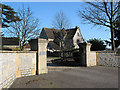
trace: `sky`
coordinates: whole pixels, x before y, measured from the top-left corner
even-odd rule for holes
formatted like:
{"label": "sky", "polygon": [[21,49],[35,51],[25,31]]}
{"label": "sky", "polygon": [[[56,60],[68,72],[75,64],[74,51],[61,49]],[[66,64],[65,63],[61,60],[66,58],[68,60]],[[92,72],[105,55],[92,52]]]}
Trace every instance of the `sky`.
{"label": "sky", "polygon": [[16,11],[24,5],[25,8],[30,7],[31,11],[32,9],[33,15],[34,16],[39,19],[40,23],[40,29],[42,30],[43,27],[50,28],[52,28],[52,21],[54,20],[55,16],[59,11],[63,11],[69,20],[71,24],[71,28],[75,28],[73,27],[78,26],[80,29],[84,39],[87,40],[91,39],[92,38],[96,38],[100,39],[101,38],[103,40],[109,40],[110,38],[110,32],[108,29],[106,32],[105,28],[99,27],[101,28],[97,27],[93,27],[93,25],[89,24],[91,25],[86,24],[82,24],[81,18],[78,15],[78,11],[86,5],[84,2],[3,2],[3,3],[12,7]]}

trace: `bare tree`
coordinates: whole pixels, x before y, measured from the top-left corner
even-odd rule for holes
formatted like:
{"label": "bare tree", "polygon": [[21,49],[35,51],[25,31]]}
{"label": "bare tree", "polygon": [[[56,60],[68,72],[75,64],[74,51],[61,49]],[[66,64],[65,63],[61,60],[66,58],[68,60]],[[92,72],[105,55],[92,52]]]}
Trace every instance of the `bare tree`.
{"label": "bare tree", "polygon": [[52,24],[55,29],[60,29],[61,31],[64,27],[66,29],[70,27],[70,23],[63,11],[59,11],[56,15],[54,20]]}
{"label": "bare tree", "polygon": [[118,16],[118,2],[114,2],[114,0],[111,0],[111,2],[108,2],[108,0],[103,0],[103,2],[87,2],[87,4],[85,8],[81,10],[79,10],[79,15],[82,19],[84,22],[89,24],[91,23],[95,25],[96,27],[96,25],[108,27],[110,29],[111,35],[112,50],[116,51],[115,50],[115,46],[114,35],[114,31],[115,27],[114,24],[116,21],[120,16],[119,14]]}
{"label": "bare tree", "polygon": [[60,31],[56,33],[55,34],[54,32],[55,38],[56,36],[55,41],[57,41],[57,44],[58,42],[60,47],[61,53],[61,55],[59,56],[63,57],[64,60],[64,39],[66,38],[64,38],[66,34],[65,29],[69,28],[70,26],[69,20],[67,18],[63,11],[59,11],[56,15],[54,20],[52,24],[55,29],[59,29]]}
{"label": "bare tree", "polygon": [[15,36],[19,38],[19,44],[22,51],[25,44],[26,44],[29,39],[38,37],[40,33],[39,24],[39,20],[32,16],[32,12],[31,12],[30,8],[24,9],[24,6],[23,8],[18,10],[18,12],[17,16],[21,17],[19,18],[23,20],[19,21],[18,21],[11,23],[9,28],[7,28],[9,33],[10,34],[15,37]]}

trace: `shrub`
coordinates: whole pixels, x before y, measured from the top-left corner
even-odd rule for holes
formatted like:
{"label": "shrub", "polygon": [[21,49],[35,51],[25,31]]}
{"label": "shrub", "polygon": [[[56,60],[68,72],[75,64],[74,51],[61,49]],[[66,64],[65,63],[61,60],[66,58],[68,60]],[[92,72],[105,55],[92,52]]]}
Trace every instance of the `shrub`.
{"label": "shrub", "polygon": [[103,41],[104,40],[93,38],[95,39],[89,39],[88,42],[92,44],[91,49],[91,51],[96,51],[105,50],[106,46]]}
{"label": "shrub", "polygon": [[17,48],[12,49],[12,51],[21,51],[20,47],[15,47]]}

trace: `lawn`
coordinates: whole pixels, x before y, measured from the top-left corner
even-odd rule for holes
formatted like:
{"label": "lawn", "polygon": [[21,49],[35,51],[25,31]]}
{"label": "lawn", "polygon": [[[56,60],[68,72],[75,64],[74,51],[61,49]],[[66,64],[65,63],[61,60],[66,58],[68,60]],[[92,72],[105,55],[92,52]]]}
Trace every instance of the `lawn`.
{"label": "lawn", "polygon": [[62,57],[54,57],[48,56],[47,58],[59,59]]}

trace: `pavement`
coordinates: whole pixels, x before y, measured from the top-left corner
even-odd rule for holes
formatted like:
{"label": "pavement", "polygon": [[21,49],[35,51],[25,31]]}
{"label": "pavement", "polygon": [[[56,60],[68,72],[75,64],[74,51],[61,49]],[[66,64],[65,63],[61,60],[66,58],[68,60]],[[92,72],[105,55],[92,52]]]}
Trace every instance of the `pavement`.
{"label": "pavement", "polygon": [[19,78],[17,78],[13,84],[12,84],[10,88],[118,88],[118,68],[114,67],[94,66],[96,67],[80,67],[64,66],[60,66],[51,64],[51,66],[50,67],[50,63],[48,67],[49,71],[48,74],[44,74],[32,76],[25,77]]}

